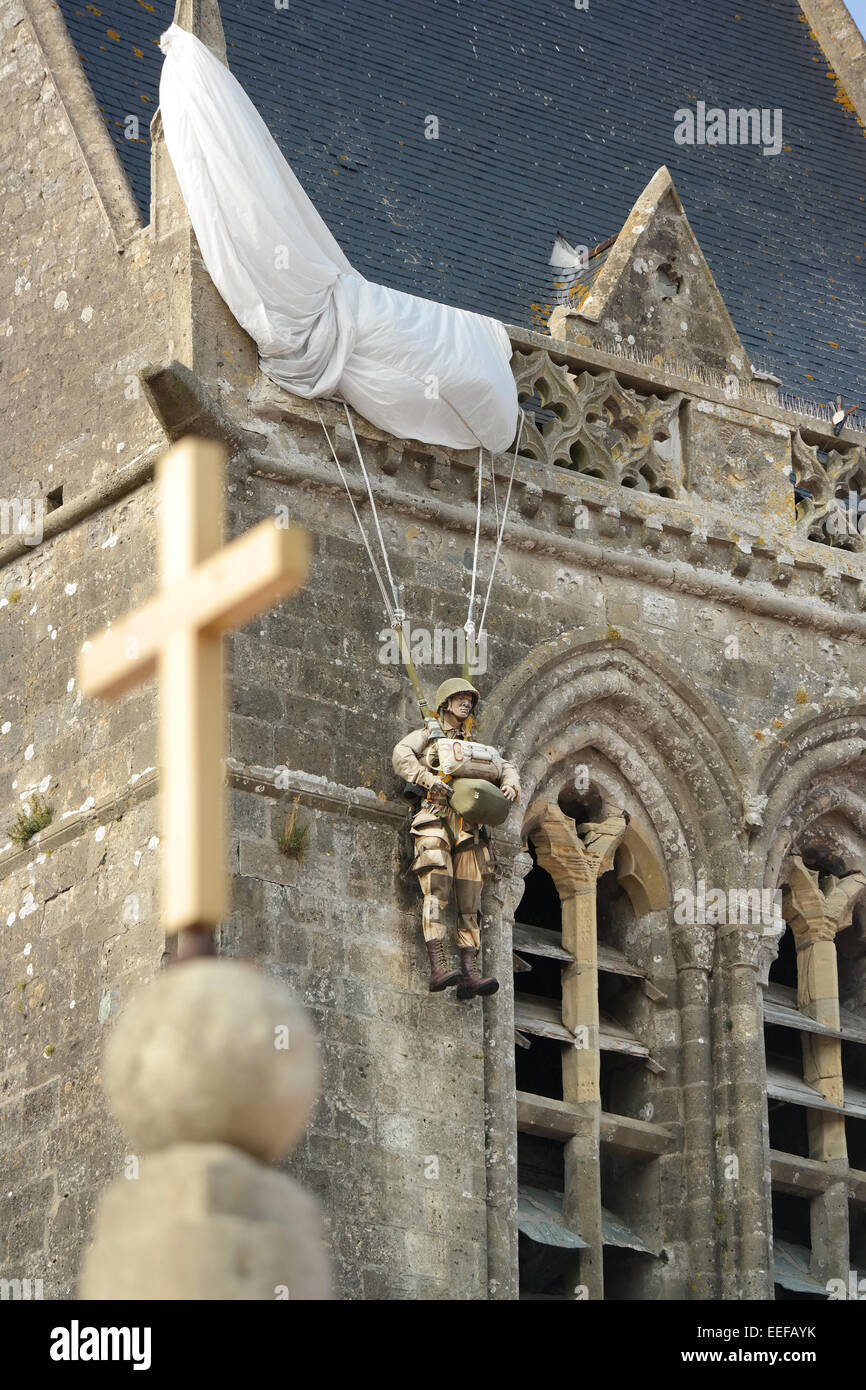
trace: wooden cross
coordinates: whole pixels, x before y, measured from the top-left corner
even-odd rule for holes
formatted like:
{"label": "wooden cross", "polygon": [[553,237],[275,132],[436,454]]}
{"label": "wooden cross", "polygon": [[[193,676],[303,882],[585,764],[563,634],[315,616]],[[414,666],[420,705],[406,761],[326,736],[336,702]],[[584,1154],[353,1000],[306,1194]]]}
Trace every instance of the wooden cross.
{"label": "wooden cross", "polygon": [[224,799],[225,706],[221,636],[305,584],[309,562],[309,537],[298,527],[280,528],[274,517],[224,546],[224,447],[212,442],[186,437],[160,460],[157,472],[160,500],[160,590],[154,599],[84,647],[79,663],[79,685],[85,695],[113,699],[157,673],[159,680],[159,762],[160,766],[162,911],[166,933],[180,932],[199,943],[185,952],[212,950],[212,932],[228,909]]}

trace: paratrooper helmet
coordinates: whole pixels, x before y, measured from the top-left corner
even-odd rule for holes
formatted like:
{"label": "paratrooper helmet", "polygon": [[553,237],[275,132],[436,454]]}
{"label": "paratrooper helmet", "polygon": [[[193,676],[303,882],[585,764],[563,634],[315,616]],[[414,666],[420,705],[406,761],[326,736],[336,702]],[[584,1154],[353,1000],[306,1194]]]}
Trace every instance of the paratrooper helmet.
{"label": "paratrooper helmet", "polygon": [[435,707],[437,712],[455,695],[466,692],[470,693],[473,697],[473,712],[479,700],[479,692],[469,681],[461,678],[454,677],[446,680],[440,684],[435,697]]}

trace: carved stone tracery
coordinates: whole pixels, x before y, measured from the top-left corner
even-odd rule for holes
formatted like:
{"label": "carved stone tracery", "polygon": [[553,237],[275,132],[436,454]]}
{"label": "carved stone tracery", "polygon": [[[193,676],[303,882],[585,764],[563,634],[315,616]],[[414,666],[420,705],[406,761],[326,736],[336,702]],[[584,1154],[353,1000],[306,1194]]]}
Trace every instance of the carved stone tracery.
{"label": "carved stone tracery", "polygon": [[665,399],[622,387],[613,371],[571,373],[567,367],[556,364],[544,351],[517,352],[512,362],[520,401],[526,413],[520,449],[521,454],[556,467],[570,469],[607,482],[669,497],[679,496],[681,489],[680,449],[678,415],[682,394],[678,392]]}
{"label": "carved stone tracery", "polygon": [[792,435],[792,462],[797,488],[810,496],[797,495],[796,529],[802,538],[852,551],[862,551],[866,546],[866,536],[860,534],[858,527],[864,516],[856,514],[849,515],[847,505],[849,492],[860,498],[866,491],[866,450],[849,445],[827,450],[805,442],[799,429]]}

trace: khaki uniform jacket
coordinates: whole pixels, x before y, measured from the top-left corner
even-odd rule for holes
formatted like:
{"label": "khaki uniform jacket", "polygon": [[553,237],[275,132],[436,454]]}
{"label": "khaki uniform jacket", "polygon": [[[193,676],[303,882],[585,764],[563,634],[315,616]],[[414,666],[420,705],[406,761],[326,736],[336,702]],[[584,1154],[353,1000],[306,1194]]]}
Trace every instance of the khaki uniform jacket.
{"label": "khaki uniform jacket", "polygon": [[[429,789],[437,779],[436,774],[431,771],[422,760],[424,752],[432,741],[425,727],[411,732],[398,742],[393,750],[392,763],[395,773],[409,782]],[[502,775],[498,784],[501,789],[512,788],[519,798],[520,790],[519,774],[513,765],[504,760]],[[463,731],[461,725],[447,732],[449,736],[460,737]]]}

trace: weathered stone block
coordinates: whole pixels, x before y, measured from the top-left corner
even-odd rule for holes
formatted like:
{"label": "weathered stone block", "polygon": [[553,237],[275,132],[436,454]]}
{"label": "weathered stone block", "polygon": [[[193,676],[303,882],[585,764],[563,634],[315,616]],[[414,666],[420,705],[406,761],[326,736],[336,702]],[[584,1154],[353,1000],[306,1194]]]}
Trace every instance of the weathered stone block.
{"label": "weathered stone block", "polygon": [[258,878],[285,886],[293,886],[297,883],[300,867],[298,859],[287,856],[273,842],[242,839],[239,848],[239,866],[241,875]]}
{"label": "weathered stone block", "polygon": [[685,438],[686,486],[709,501],[733,504],[738,512],[753,522],[765,539],[776,541],[789,534],[794,522],[794,495],[788,476],[791,468],[790,431],[774,422],[767,422],[740,409],[701,401],[687,403],[687,426]]}

